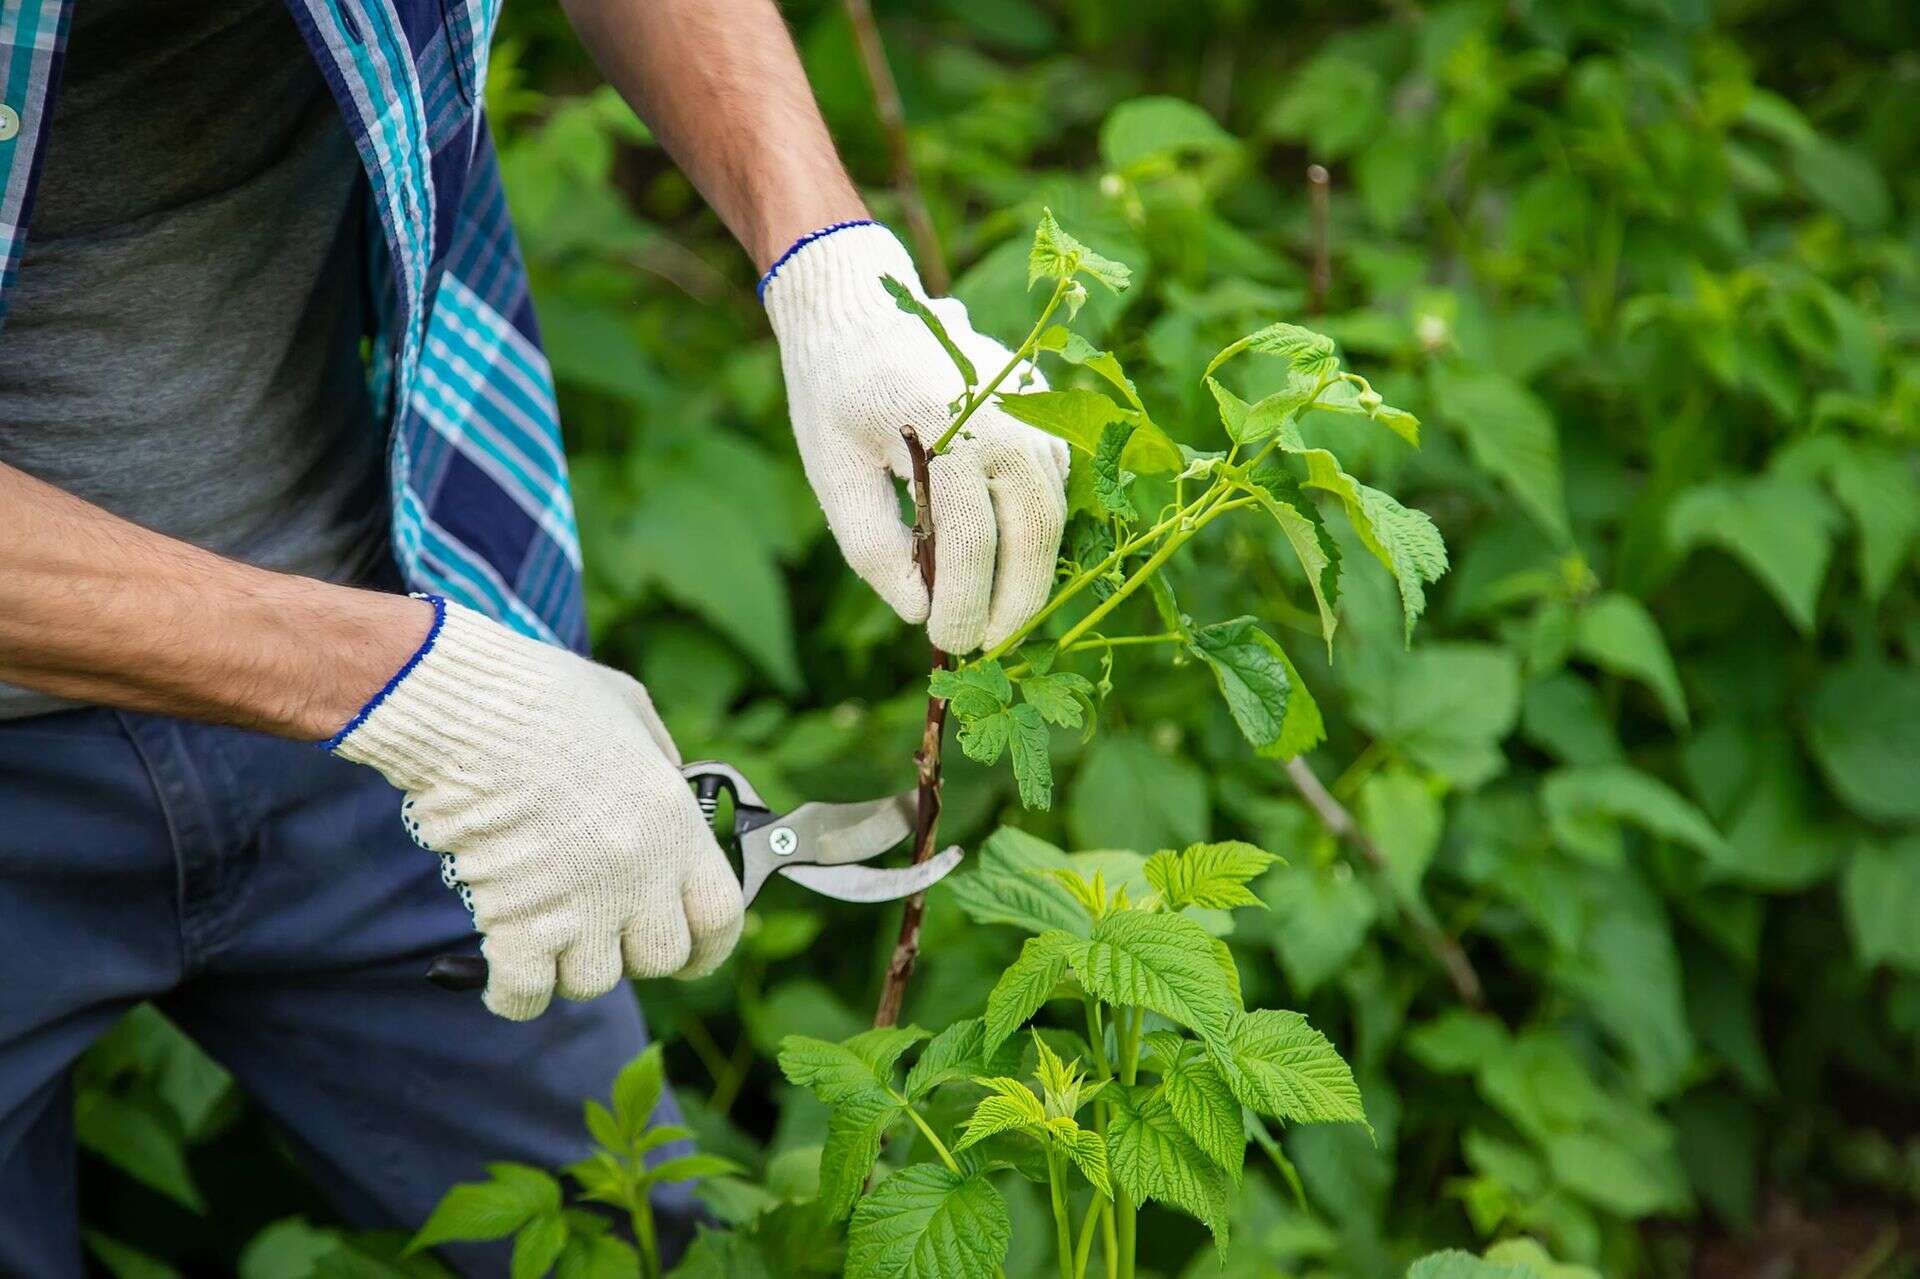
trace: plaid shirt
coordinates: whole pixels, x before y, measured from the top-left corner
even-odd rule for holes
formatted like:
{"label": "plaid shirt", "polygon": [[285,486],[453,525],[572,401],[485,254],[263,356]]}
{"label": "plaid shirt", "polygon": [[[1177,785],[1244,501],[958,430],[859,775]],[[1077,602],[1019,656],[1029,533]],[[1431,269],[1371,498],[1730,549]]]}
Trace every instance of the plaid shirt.
{"label": "plaid shirt", "polygon": [[[285,0],[330,88],[362,158],[379,233],[368,237],[378,316],[372,376],[389,444],[394,551],[409,584],[461,602],[539,638],[583,649],[586,643],[579,548],[549,366],[540,348],[523,263],[507,213],[495,155],[481,106],[489,45],[499,0]],[[0,325],[20,263],[74,0],[0,0]]]}

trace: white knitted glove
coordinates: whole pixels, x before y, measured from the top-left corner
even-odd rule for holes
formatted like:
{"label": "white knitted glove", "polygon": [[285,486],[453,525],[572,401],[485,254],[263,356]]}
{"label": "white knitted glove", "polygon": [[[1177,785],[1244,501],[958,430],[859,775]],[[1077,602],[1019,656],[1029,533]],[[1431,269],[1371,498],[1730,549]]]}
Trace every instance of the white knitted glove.
{"label": "white knitted glove", "polygon": [[406,794],[401,815],[416,842],[451,858],[450,875],[464,887],[489,967],[485,1004],[500,1016],[520,1021],[539,1015],[555,992],[568,999],[589,999],[608,992],[626,975],[698,977],[718,966],[738,939],[742,921],[741,887],[679,770],[680,757],[642,685],[620,672],[519,634],[467,608],[435,600],[436,624],[418,655],[330,746],[339,756],[374,767]]}
{"label": "white knitted glove", "polygon": [[[1038,609],[1049,595],[1064,518],[1068,446],[988,405],[971,417],[957,440],[929,465],[935,538],[935,588],[931,602],[920,578],[893,478],[910,480],[910,461],[899,429],[909,423],[930,447],[949,422],[949,404],[964,391],[961,377],[939,344],[916,318],[900,311],[880,283],[889,274],[927,301],[909,254],[886,228],[862,222],[805,238],[768,272],[762,293],[782,355],[792,423],[805,470],[847,563],[907,622],[926,622],[934,645],[962,654],[1003,640]],[[944,298],[928,303],[983,380],[1004,367],[1011,352],[972,328],[963,304]],[[1001,385],[1007,390],[1045,388],[1037,372],[1023,367]]]}

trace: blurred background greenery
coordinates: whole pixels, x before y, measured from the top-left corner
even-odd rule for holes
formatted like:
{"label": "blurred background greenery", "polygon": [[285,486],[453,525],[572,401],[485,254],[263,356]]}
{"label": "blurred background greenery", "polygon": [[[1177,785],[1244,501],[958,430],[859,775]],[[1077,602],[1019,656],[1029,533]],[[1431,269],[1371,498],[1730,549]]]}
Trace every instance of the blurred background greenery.
{"label": "blurred background greenery", "polygon": [[[980,328],[1010,341],[1026,328],[1026,240],[1042,205],[1089,245],[1136,267],[1132,292],[1092,298],[1082,331],[1113,344],[1170,430],[1212,420],[1195,372],[1217,346],[1274,318],[1323,328],[1390,399],[1424,419],[1422,450],[1329,420],[1348,468],[1434,516],[1454,558],[1409,649],[1386,575],[1350,555],[1331,665],[1289,557],[1256,528],[1211,537],[1175,581],[1190,612],[1272,622],[1327,714],[1331,739],[1307,760],[1358,829],[1343,839],[1314,815],[1279,765],[1249,757],[1202,671],[1139,657],[1091,747],[1064,749],[1054,811],[1021,812],[1008,777],[951,758],[946,835],[972,845],[1004,820],[1069,848],[1154,848],[1241,835],[1289,859],[1258,887],[1273,909],[1235,935],[1249,1002],[1304,1009],[1355,1062],[1374,1129],[1301,1128],[1285,1138],[1307,1197],[1252,1164],[1226,1269],[1186,1218],[1153,1218],[1151,1273],[1390,1277],[1423,1251],[1524,1234],[1609,1276],[1893,1276],[1920,1273],[1920,469],[1920,10],[1905,0],[1602,0],[1357,4],[1198,0],[880,0],[877,7],[944,264]],[[646,680],[688,757],[726,756],[773,800],[856,798],[909,784],[926,651],[840,564],[790,449],[777,359],[745,260],[692,189],[595,75],[553,4],[516,0],[504,10],[488,96],[568,424],[599,655]],[[83,1206],[98,1262],[120,1276],[398,1274],[340,1240],[276,1137],[156,1014],[139,1012],[82,1063]],[[723,1214],[804,1191],[823,1117],[770,1063],[782,1034],[840,1037],[866,1025],[892,924],[779,889],[758,902],[738,958],[710,981],[641,992],[704,1144],[755,1173],[711,1192]],[[824,110],[879,217],[903,225],[870,92],[839,3],[785,5]],[[1018,938],[971,925],[936,893],[907,1017],[934,1025],[972,1013]],[[1011,1277],[1043,1273],[1040,1199],[1021,1205]],[[1308,166],[1327,171],[1322,219]]]}

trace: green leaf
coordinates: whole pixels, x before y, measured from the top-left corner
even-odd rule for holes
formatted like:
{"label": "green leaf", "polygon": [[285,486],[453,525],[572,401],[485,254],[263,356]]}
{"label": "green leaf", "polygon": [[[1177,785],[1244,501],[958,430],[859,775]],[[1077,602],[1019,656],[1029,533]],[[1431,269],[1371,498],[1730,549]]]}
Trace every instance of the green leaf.
{"label": "green leaf", "polygon": [[1307,487],[1319,488],[1337,496],[1363,545],[1392,573],[1402,598],[1406,637],[1410,642],[1413,626],[1425,607],[1424,585],[1438,580],[1448,569],[1447,549],[1437,529],[1423,512],[1404,507],[1392,496],[1358,482],[1340,468],[1332,454],[1322,449],[1310,449],[1301,454],[1308,468]]}
{"label": "green leaf", "polygon": [[742,1174],[745,1170],[738,1164],[721,1156],[705,1153],[693,1153],[661,1161],[649,1170],[650,1181],[666,1183]]}
{"label": "green leaf", "polygon": [[1259,751],[1270,747],[1282,740],[1293,683],[1290,670],[1279,644],[1263,631],[1251,616],[1192,629],[1188,649],[1212,670],[1221,695],[1244,737]]}
{"label": "green leaf", "polygon": [[1827,670],[1814,692],[1810,709],[1812,751],[1830,787],[1854,812],[1873,820],[1907,823],[1920,817],[1920,675],[1910,668],[1896,668],[1875,659],[1853,660]]}
{"label": "green leaf", "polygon": [[1671,725],[1685,729],[1690,718],[1675,666],[1657,623],[1641,602],[1623,594],[1611,593],[1601,595],[1583,606],[1577,615],[1573,639],[1574,651],[1609,673],[1641,681],[1655,693]]}
{"label": "green leaf", "polygon": [[1850,935],[1861,964],[1869,967],[1885,963],[1909,972],[1920,972],[1920,929],[1914,925],[1920,918],[1920,834],[1909,834],[1889,842],[1863,842],[1852,854],[1843,877],[1841,894]]}
{"label": "green leaf", "polygon": [[1274,356],[1286,362],[1291,374],[1315,382],[1332,378],[1338,371],[1338,360],[1332,339],[1300,326],[1280,321],[1267,326],[1232,343],[1216,354],[1203,371],[1203,377],[1209,377],[1223,364],[1245,351]]}
{"label": "green leaf", "polygon": [[1169,1032],[1156,1032],[1148,1037],[1158,1058],[1162,1092],[1175,1119],[1197,1145],[1238,1183],[1241,1176],[1247,1139],[1242,1109],[1213,1060],[1197,1045]]}
{"label": "green leaf", "polygon": [[568,1236],[565,1218],[557,1212],[535,1218],[517,1233],[511,1255],[510,1279],[541,1279],[549,1273],[565,1247]]}
{"label": "green leaf", "polygon": [[903,1116],[905,1108],[895,1094],[874,1088],[841,1099],[830,1112],[819,1164],[819,1202],[830,1219],[837,1221],[851,1212],[865,1187],[877,1159],[887,1130]]}
{"label": "green leaf", "polygon": [[977,1017],[954,1023],[933,1037],[907,1075],[905,1086],[906,1095],[913,1100],[922,1099],[939,1085],[957,1080],[1007,1072],[1013,1067],[1002,1062],[994,1047],[988,1044],[986,1019]]}
{"label": "green leaf", "polygon": [[1237,992],[1214,958],[1212,937],[1195,922],[1183,916],[1124,910],[1097,922],[1075,966],[1086,990],[1110,1004],[1146,1008],[1209,1037],[1223,1033],[1238,1010]]}
{"label": "green leaf", "polygon": [[1432,1020],[1414,1027],[1406,1036],[1407,1050],[1426,1068],[1440,1074],[1469,1074],[1505,1053],[1511,1038],[1504,1024],[1490,1014],[1460,1009],[1448,1009]]}
{"label": "green leaf", "polygon": [[1163,1090],[1115,1087],[1106,1095],[1113,1108],[1107,1136],[1109,1170],[1113,1179],[1136,1203],[1152,1199],[1180,1209],[1201,1220],[1213,1234],[1217,1246],[1224,1250],[1228,1235],[1228,1219],[1234,1195],[1231,1181],[1225,1170],[1207,1156],[1176,1118]]}
{"label": "green leaf", "polygon": [[1799,631],[1810,634],[1814,626],[1814,611],[1842,518],[1831,502],[1809,477],[1791,474],[1770,474],[1748,479],[1710,481],[1683,492],[1669,510],[1666,529],[1676,551],[1684,552],[1704,543],[1719,546],[1734,557],[1767,588]]}
{"label": "green leaf", "polygon": [[1024,1083],[1012,1078],[999,1077],[976,1080],[990,1093],[978,1103],[953,1148],[957,1152],[1003,1132],[1026,1129],[1037,1129],[1045,1124],[1047,1116],[1040,1100]]}
{"label": "green leaf", "polygon": [[875,1089],[892,1089],[894,1065],[911,1044],[929,1037],[927,1032],[917,1027],[886,1027],[862,1032],[840,1044],[801,1035],[789,1035],[781,1041],[778,1063],[789,1082],[809,1090],[830,1105]]}
{"label": "green leaf", "polygon": [[1086,708],[1091,705],[1093,685],[1084,677],[1072,672],[1054,672],[1046,674],[1030,674],[1019,683],[1023,698],[1048,722],[1065,728],[1076,728],[1081,726]]}
{"label": "green leaf", "polygon": [[1265,906],[1245,885],[1280,860],[1273,855],[1241,840],[1216,843],[1191,845],[1179,854],[1166,849],[1151,856],[1144,866],[1144,875],[1170,909],[1179,910],[1191,907],[1222,910],[1245,906]]}
{"label": "green leaf", "polygon": [[1261,1114],[1296,1123],[1366,1122],[1360,1094],[1349,1067],[1329,1041],[1297,1012],[1265,1009],[1233,1016],[1224,1039],[1212,1049],[1230,1089],[1240,1102]]}
{"label": "green leaf", "polygon": [[655,1043],[623,1068],[616,1077],[612,1090],[613,1114],[617,1127],[630,1143],[649,1125],[663,1091],[665,1079],[662,1045]]}
{"label": "green leaf", "polygon": [[1083,938],[1090,929],[1090,919],[1064,887],[1043,877],[1039,872],[1068,868],[1071,864],[1061,849],[1012,827],[1001,827],[982,844],[974,871],[949,877],[942,883],[977,924],[1007,924],[1038,934],[1054,928]]}
{"label": "green leaf", "polygon": [[1094,491],[1101,508],[1109,514],[1132,519],[1136,514],[1127,491],[1134,479],[1133,473],[1122,469],[1122,456],[1133,433],[1131,423],[1115,422],[1104,425],[1093,455],[1092,468]]}
{"label": "green leaf", "polygon": [[1103,733],[1089,748],[1074,778],[1068,817],[1074,842],[1082,848],[1131,848],[1143,851],[1200,841],[1207,837],[1210,811],[1205,777],[1190,761],[1162,753],[1142,737],[1121,733]]}
{"label": "green leaf", "polygon": [[949,702],[954,714],[964,721],[990,716],[1012,703],[1012,686],[998,660],[982,660],[954,669],[935,669],[929,676],[929,694]]}
{"label": "green leaf", "polygon": [[1417,897],[1424,874],[1439,846],[1445,819],[1442,807],[1431,786],[1413,771],[1401,766],[1390,766],[1364,780],[1355,812],[1361,826],[1373,840],[1386,862],[1387,875],[1407,898]]}
{"label": "green leaf", "polygon": [[1276,459],[1269,459],[1249,474],[1253,494],[1276,521],[1299,562],[1319,612],[1322,635],[1331,653],[1331,642],[1338,622],[1332,606],[1339,596],[1341,561],[1339,546],[1328,531],[1317,506]]}
{"label": "green leaf", "polygon": [[1340,160],[1369,139],[1378,130],[1386,103],[1386,87],[1379,72],[1365,62],[1334,52],[1322,52],[1287,78],[1285,91],[1275,102],[1266,120],[1266,129],[1278,137],[1305,141],[1315,159],[1326,161]]}
{"label": "green leaf", "polygon": [[1513,730],[1519,714],[1520,666],[1511,649],[1482,644],[1451,642],[1428,644],[1395,658],[1387,668],[1349,687],[1354,718],[1368,732],[1401,750],[1411,761],[1465,787],[1478,786],[1507,767],[1499,743]]}
{"label": "green leaf", "polygon": [[1407,1273],[1406,1279],[1540,1279],[1532,1270],[1517,1266],[1484,1260],[1462,1251],[1449,1250],[1429,1255],[1415,1262]]}
{"label": "green leaf", "polygon": [[1618,829],[1620,824],[1634,825],[1657,836],[1679,842],[1713,859],[1729,859],[1736,855],[1700,810],[1664,783],[1623,764],[1604,764],[1559,770],[1548,776],[1540,795],[1556,838],[1568,851],[1605,866],[1620,866],[1625,855]]}
{"label": "green leaf", "polygon": [[539,1169],[512,1163],[489,1164],[490,1181],[457,1184],[448,1191],[407,1246],[410,1253],[448,1242],[503,1239],[538,1217],[560,1213],[562,1190],[554,1178]]}
{"label": "green leaf", "polygon": [[1052,777],[1049,753],[1049,730],[1039,708],[1030,703],[1023,703],[1005,713],[1010,721],[1009,732],[1012,765],[1023,806],[1033,810],[1045,810],[1052,806]]}
{"label": "green leaf", "polygon": [[1082,1128],[1070,1119],[1057,1119],[1049,1122],[1048,1132],[1051,1139],[1065,1153],[1099,1195],[1111,1199],[1112,1191],[1106,1143],[1098,1132]]}
{"label": "green leaf", "polygon": [[1065,931],[1051,930],[1027,939],[1018,958],[1002,974],[987,997],[983,1046],[986,1052],[994,1051],[1047,1001],[1055,987],[1084,959],[1085,941]]}
{"label": "green leaf", "polygon": [[1892,213],[1893,201],[1880,171],[1870,154],[1845,144],[1817,136],[1790,150],[1790,161],[1796,179],[1808,198],[1836,213],[1856,230],[1875,231],[1885,225]]}
{"label": "green leaf", "polygon": [[1115,106],[1101,126],[1099,144],[1102,161],[1112,170],[1157,167],[1188,155],[1233,155],[1241,145],[1202,108],[1183,100],[1165,95],[1132,99]]}
{"label": "green leaf", "polygon": [[198,1214],[206,1209],[187,1161],[185,1144],[170,1115],[151,1104],[123,1097],[98,1089],[80,1089],[74,1105],[75,1136],[78,1144],[144,1185]]}
{"label": "green leaf", "polygon": [[1367,937],[1378,910],[1375,895],[1342,862],[1323,867],[1287,867],[1276,870],[1260,886],[1272,910],[1268,930],[1287,978],[1302,995],[1308,994],[1347,967]]}
{"label": "green leaf", "polygon": [[1107,429],[1130,427],[1138,418],[1138,413],[1122,408],[1101,392],[1078,388],[998,395],[996,404],[1011,417],[1065,441],[1085,453],[1096,457]]}
{"label": "green leaf", "polygon": [[1005,710],[983,717],[963,720],[957,734],[958,742],[966,756],[986,765],[996,764],[1004,753],[1013,735],[1014,723],[1011,713]]}
{"label": "green leaf", "polygon": [[983,1173],[965,1177],[939,1165],[920,1165],[892,1174],[861,1201],[849,1228],[846,1279],[991,1279],[1006,1257],[1012,1228],[1005,1203]]}
{"label": "green leaf", "polygon": [[1551,410],[1521,384],[1495,371],[1440,365],[1432,373],[1432,395],[1440,413],[1464,434],[1475,460],[1504,484],[1519,503],[1543,528],[1564,543],[1571,537],[1563,492],[1559,444]]}
{"label": "green leaf", "polygon": [[939,343],[962,377],[964,386],[970,391],[978,385],[980,380],[974,366],[962,350],[955,344],[937,315],[914,295],[906,285],[890,275],[882,275],[881,280],[882,285],[895,302],[898,309],[919,319]]}
{"label": "green leaf", "polygon": [[1127,266],[1094,252],[1060,228],[1050,209],[1043,209],[1029,257],[1028,287],[1042,279],[1065,280],[1084,272],[1115,292],[1125,290],[1131,284],[1131,271]]}

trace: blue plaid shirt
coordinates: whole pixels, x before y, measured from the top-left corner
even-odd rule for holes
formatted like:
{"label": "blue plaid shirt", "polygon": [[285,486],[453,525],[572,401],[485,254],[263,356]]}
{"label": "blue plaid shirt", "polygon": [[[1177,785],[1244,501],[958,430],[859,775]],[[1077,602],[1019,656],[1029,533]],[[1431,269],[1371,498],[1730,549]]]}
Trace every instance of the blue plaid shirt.
{"label": "blue plaid shirt", "polygon": [[[369,236],[379,326],[371,375],[388,435],[394,551],[411,586],[459,601],[537,637],[583,650],[586,642],[579,547],[549,367],[540,347],[523,262],[507,212],[495,156],[481,106],[489,45],[499,0],[285,0],[333,93],[364,164],[380,234]],[[18,271],[74,0],[0,0],[0,325]]]}

